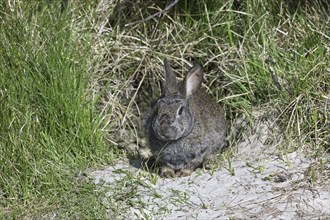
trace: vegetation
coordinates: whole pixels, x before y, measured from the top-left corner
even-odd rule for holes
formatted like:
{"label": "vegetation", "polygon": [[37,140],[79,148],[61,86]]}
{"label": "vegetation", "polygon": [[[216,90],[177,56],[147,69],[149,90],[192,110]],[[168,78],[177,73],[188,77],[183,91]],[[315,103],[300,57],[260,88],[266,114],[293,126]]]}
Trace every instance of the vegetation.
{"label": "vegetation", "polygon": [[330,145],[330,4],[326,1],[284,1],[239,0],[227,1],[221,0],[181,1],[163,16],[129,26],[124,26],[165,8],[165,1],[140,1],[136,4],[120,0],[116,5],[106,0],[92,0],[81,2],[70,1],[67,5],[60,1],[34,1],[10,0],[0,3],[0,153],[0,218],[49,218],[55,216],[61,218],[105,218],[107,209],[102,201],[105,192],[96,188],[86,176],[88,170],[109,164],[126,154],[135,156],[140,150],[136,147],[140,142],[140,120],[150,101],[159,95],[163,73],[162,60],[167,57],[178,74],[184,73],[192,62],[202,63],[206,71],[205,85],[216,100],[225,107],[228,120],[232,120],[241,114],[250,115],[254,110],[269,111],[275,115],[274,123],[280,123],[282,130],[279,134],[285,140],[279,147],[289,151],[303,148],[320,162],[319,173],[326,162],[321,160],[322,155],[329,153]]}
{"label": "vegetation", "polygon": [[[87,61],[90,48],[88,37],[80,36],[71,29],[73,23],[69,14],[61,14],[56,4],[45,4],[34,2],[24,3],[20,1],[1,2],[0,11],[1,15],[0,72],[0,174],[0,202],[2,215],[21,216],[27,216],[39,211],[45,212],[50,207],[51,212],[64,208],[73,202],[81,202],[94,194],[89,184],[77,182],[77,177],[89,167],[113,161],[114,156],[102,137],[102,133],[98,126],[100,115],[94,110],[95,100],[88,96],[91,75],[89,75]],[[76,191],[81,192],[75,196]],[[94,202],[92,197],[89,202]]]}

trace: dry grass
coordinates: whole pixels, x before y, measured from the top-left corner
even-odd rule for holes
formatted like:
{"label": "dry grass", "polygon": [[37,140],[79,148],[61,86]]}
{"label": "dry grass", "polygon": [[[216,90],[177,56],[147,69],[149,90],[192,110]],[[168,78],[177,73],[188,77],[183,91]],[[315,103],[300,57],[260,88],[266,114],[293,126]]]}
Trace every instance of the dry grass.
{"label": "dry grass", "polygon": [[[259,11],[251,11],[252,6],[237,2],[233,4],[219,1],[201,1],[197,9],[188,4],[183,3],[162,18],[126,28],[122,27],[127,21],[118,21],[117,26],[111,26],[111,21],[105,25],[104,8],[98,18],[99,24],[95,23],[93,28],[100,34],[96,36],[93,56],[98,61],[95,87],[98,92],[106,87],[102,102],[102,110],[105,114],[104,121],[105,127],[108,131],[132,129],[134,134],[139,134],[137,120],[145,110],[149,102],[159,95],[163,74],[162,59],[167,57],[179,75],[183,74],[193,62],[201,62],[206,70],[205,85],[217,100],[227,108],[228,118],[232,118],[241,113],[249,114],[252,106],[268,104],[282,111],[277,120],[286,124],[286,131],[292,131],[301,138],[303,133],[311,140],[312,133],[301,131],[302,127],[326,138],[328,132],[324,126],[328,124],[326,111],[328,107],[328,60],[326,56],[329,52],[327,27],[318,19],[323,16],[328,19],[317,5],[296,6],[296,11],[292,12],[294,5],[253,3],[259,8],[266,7]],[[158,8],[153,4],[146,3],[132,8],[128,2],[117,3],[124,18],[126,13],[133,18],[139,19],[139,15],[147,16],[155,11],[147,7]],[[305,113],[316,114],[320,128],[313,130]],[[279,91],[271,77],[270,68],[272,68],[283,90]],[[327,138],[315,140],[323,146],[328,143]],[[326,117],[317,117],[318,110]],[[189,9],[194,12],[188,14]],[[218,3],[218,7],[213,6]]]}

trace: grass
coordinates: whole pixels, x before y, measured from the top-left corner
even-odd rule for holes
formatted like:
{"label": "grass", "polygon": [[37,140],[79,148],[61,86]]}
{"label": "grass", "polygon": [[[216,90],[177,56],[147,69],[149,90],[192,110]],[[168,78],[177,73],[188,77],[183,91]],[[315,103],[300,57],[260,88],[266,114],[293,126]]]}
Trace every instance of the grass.
{"label": "grass", "polygon": [[[291,151],[301,148],[319,161],[318,166],[311,169],[313,178],[318,175],[324,177],[324,168],[328,162],[321,158],[330,151],[330,89],[330,51],[329,6],[327,1],[298,1],[296,5],[285,1],[268,2],[256,0],[240,1],[207,0],[203,1],[181,1],[162,18],[126,27],[127,23],[137,20],[164,7],[164,2],[147,1],[134,5],[120,1],[117,5],[109,4],[102,0],[91,0],[81,4],[71,1],[66,8],[61,8],[61,2],[14,0],[0,3],[1,28],[0,59],[0,202],[0,217],[23,218],[47,218],[52,215],[65,219],[88,218],[103,218],[106,214],[106,208],[102,202],[105,192],[97,190],[89,180],[77,181],[86,170],[108,164],[123,156],[122,149],[129,155],[143,154],[141,144],[141,118],[149,103],[159,95],[163,73],[162,60],[167,56],[177,74],[182,76],[192,62],[203,63],[206,72],[205,85],[214,98],[226,109],[227,119],[232,120],[242,114],[249,116],[253,110],[272,109],[283,131],[277,135],[285,139],[282,148]],[[118,200],[112,200],[112,204],[118,204]]]}
{"label": "grass", "polygon": [[[10,3],[1,3],[0,11],[1,15],[0,74],[1,107],[0,116],[1,125],[0,132],[0,188],[1,206],[0,213],[5,216],[30,216],[30,210],[37,211],[53,210],[47,206],[64,209],[75,200],[88,198],[93,194],[88,183],[77,183],[76,178],[80,172],[88,167],[111,162],[114,156],[102,137],[102,133],[98,126],[100,115],[94,111],[95,101],[87,96],[90,79],[87,62],[89,49],[88,38],[80,36],[75,36],[70,27],[72,17],[68,14],[61,14],[57,4],[50,4],[38,3],[24,4],[18,0]],[[80,191],[79,198],[75,195],[75,189]]]}

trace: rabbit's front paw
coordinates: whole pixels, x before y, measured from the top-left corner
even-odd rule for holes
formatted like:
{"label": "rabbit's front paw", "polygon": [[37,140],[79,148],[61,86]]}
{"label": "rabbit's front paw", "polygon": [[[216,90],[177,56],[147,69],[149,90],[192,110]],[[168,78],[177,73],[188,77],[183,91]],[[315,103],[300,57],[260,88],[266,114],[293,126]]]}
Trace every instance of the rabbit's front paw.
{"label": "rabbit's front paw", "polygon": [[177,175],[175,175],[175,171],[171,168],[167,167],[162,167],[161,169],[160,176],[166,178],[173,178]]}
{"label": "rabbit's front paw", "polygon": [[161,169],[160,176],[166,178],[183,177],[190,176],[193,171],[193,168],[186,168],[176,171],[174,169],[167,167],[162,167]]}
{"label": "rabbit's front paw", "polygon": [[181,177],[183,177],[190,176],[193,171],[193,169],[191,168],[184,168],[186,169],[182,169],[176,172],[176,176]]}

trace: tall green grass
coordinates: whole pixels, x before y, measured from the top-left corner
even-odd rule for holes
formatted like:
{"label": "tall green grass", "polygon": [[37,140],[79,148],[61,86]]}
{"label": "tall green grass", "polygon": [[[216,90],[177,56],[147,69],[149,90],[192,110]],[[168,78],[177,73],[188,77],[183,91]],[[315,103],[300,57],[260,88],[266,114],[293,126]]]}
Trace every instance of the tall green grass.
{"label": "tall green grass", "polygon": [[100,116],[95,112],[95,100],[88,98],[89,84],[91,77],[87,65],[90,54],[90,46],[86,38],[73,33],[72,26],[73,16],[65,12],[61,13],[59,2],[55,3],[48,3],[44,1],[32,1],[26,4],[20,1],[2,2],[0,6],[0,39],[0,183],[0,212],[9,213],[22,205],[26,208],[35,204],[44,205],[47,200],[58,200],[62,197],[69,199],[73,189],[81,187],[76,181],[78,173],[90,166],[111,161],[113,157],[110,150],[105,143],[98,125]]}

